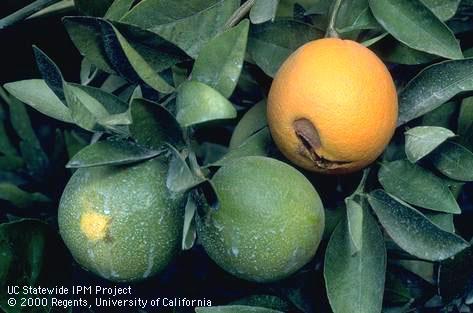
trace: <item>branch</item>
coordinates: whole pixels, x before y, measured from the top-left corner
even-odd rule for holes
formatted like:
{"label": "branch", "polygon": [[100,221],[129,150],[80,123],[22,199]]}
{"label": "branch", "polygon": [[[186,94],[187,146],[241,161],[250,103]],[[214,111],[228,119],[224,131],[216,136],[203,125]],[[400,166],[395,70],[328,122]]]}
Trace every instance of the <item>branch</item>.
{"label": "branch", "polygon": [[341,4],[342,0],[335,0],[331,9],[330,18],[326,31],[325,37],[338,38],[339,38],[339,35],[335,28],[335,25],[337,17]]}
{"label": "branch", "polygon": [[255,0],[248,0],[237,9],[227,22],[224,27],[224,29],[227,29],[232,27],[238,24],[238,22],[242,20],[244,16],[246,16],[255,3],[257,1]]}
{"label": "branch", "polygon": [[35,13],[47,7],[52,4],[61,1],[59,0],[38,0],[7,16],[0,20],[0,30],[10,26],[16,23],[21,21]]}

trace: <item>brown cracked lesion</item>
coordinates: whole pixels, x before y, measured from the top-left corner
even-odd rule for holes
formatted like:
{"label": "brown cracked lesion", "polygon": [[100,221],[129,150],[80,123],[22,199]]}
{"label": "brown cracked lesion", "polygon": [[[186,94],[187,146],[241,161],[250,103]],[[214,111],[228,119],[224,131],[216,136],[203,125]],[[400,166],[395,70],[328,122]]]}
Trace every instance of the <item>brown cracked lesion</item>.
{"label": "brown cracked lesion", "polygon": [[311,160],[311,161],[316,167],[324,169],[333,169],[338,168],[346,164],[352,163],[350,161],[346,161],[328,160],[317,154],[316,150],[322,147],[319,134],[317,130],[311,121],[305,118],[294,120],[293,127],[296,135],[299,139],[300,143],[298,147],[298,153],[302,156]]}

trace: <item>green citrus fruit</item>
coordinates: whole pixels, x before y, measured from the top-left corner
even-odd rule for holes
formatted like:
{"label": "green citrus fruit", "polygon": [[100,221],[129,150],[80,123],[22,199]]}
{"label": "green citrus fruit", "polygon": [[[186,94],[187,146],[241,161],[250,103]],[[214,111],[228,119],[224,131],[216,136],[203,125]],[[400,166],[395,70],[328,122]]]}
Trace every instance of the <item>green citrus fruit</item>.
{"label": "green citrus fruit", "polygon": [[282,279],[292,274],[312,259],[320,242],[324,228],[324,213],[321,201],[316,191],[308,180],[294,168],[280,161],[264,157],[244,157],[225,165],[217,171],[212,180],[219,198],[219,209],[197,219],[198,236],[209,256],[221,267],[237,277],[258,282],[267,282]]}
{"label": "green citrus fruit", "polygon": [[78,263],[83,267],[106,279],[119,282],[142,280],[163,270],[179,251],[183,224],[183,196],[170,193],[166,186],[167,164],[158,158],[135,165],[115,167],[109,166],[86,168],[77,170],[67,185],[61,199],[58,218],[60,233],[65,243]]}

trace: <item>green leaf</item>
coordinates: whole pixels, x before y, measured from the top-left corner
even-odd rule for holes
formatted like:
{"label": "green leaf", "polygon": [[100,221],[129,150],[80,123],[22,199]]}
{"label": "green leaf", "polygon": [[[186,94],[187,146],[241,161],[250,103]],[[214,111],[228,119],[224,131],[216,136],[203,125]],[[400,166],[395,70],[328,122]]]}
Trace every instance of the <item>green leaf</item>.
{"label": "green leaf", "polygon": [[433,224],[428,218],[418,211],[406,204],[402,203],[381,190],[375,190],[369,194],[368,200],[385,230],[390,236],[402,249],[411,254],[422,259],[434,261],[440,261],[451,257],[470,245],[460,237],[454,234],[445,231]]}
{"label": "green leaf", "polygon": [[339,224],[332,235],[327,247],[324,264],[324,275],[329,302],[334,313],[350,313],[354,312],[373,313],[377,313],[381,312],[385,279],[386,263],[386,251],[383,236],[376,222],[368,210],[364,209],[362,225],[362,240],[363,244],[359,252],[353,255],[352,252],[352,244],[349,233],[347,220],[343,219]]}
{"label": "green leaf", "polygon": [[265,308],[259,307],[248,306],[240,305],[228,305],[226,306],[201,307],[196,308],[195,311],[197,313],[283,313],[283,312]]}
{"label": "green leaf", "polygon": [[190,2],[183,2],[171,0],[144,0],[137,5],[126,15],[122,18],[122,22],[134,25],[153,32],[174,43],[186,52],[190,57],[196,58],[204,44],[217,35],[222,31],[225,24],[239,5],[241,1],[235,0],[210,0],[212,1],[199,0]]}
{"label": "green leaf", "polygon": [[347,211],[347,217],[348,229],[352,246],[352,254],[358,253],[362,249],[363,229],[363,207],[359,203],[354,200],[350,198],[346,198],[345,203]]}
{"label": "green leaf", "polygon": [[273,23],[276,16],[279,0],[256,0],[251,10],[249,15],[250,19],[253,24],[260,24],[271,20]]}
{"label": "green leaf", "polygon": [[[70,257],[56,231],[54,231],[47,225],[37,220],[25,220],[27,219],[8,223],[0,224],[0,277],[0,309],[4,312],[8,313],[31,312],[49,312],[53,310],[50,300],[49,305],[43,308],[31,307],[25,310],[25,307],[21,307],[21,298],[25,298],[27,302],[43,296],[39,295],[29,294],[10,295],[6,292],[7,286],[21,286],[51,288],[58,286],[69,286],[70,283],[71,265]],[[10,298],[15,298],[16,302],[16,306],[10,306],[7,301]]]}
{"label": "green leaf", "polygon": [[399,160],[388,163],[383,163],[378,174],[378,178],[381,184],[387,192],[405,201],[423,208],[441,212],[457,214],[462,213],[453,195],[444,181],[430,172],[415,164],[410,163],[408,160]]}
{"label": "green leaf", "polygon": [[434,126],[452,129],[454,128],[455,120],[457,113],[457,107],[458,107],[456,102],[452,100],[441,105],[437,108],[427,113],[420,118],[421,125],[428,126]]}
{"label": "green leaf", "polygon": [[104,18],[111,20],[118,20],[122,18],[131,8],[134,2],[134,0],[115,0],[110,6],[104,16]]}
{"label": "green leaf", "polygon": [[229,144],[229,148],[233,149],[239,146],[247,139],[252,135],[266,126],[267,126],[266,111],[266,101],[262,100],[256,104],[246,112],[237,125],[234,130]]}
{"label": "green leaf", "polygon": [[187,198],[187,202],[185,208],[184,221],[182,241],[182,250],[188,250],[192,248],[195,242],[197,234],[196,229],[194,218],[195,214],[197,210],[197,205],[192,195],[193,194],[189,194]]}
{"label": "green leaf", "polygon": [[458,143],[452,141],[448,141],[442,145],[431,154],[430,159],[436,168],[443,174],[452,179],[463,181],[473,181],[473,153]]}
{"label": "green leaf", "polygon": [[[108,23],[109,30],[106,34],[115,35],[129,63],[138,76],[151,87],[156,90],[163,93],[170,93],[174,90],[158,73],[188,58],[181,50],[176,47],[155,34],[134,28],[117,25],[118,29]],[[119,28],[123,32],[119,33]]]}
{"label": "green leaf", "polygon": [[131,104],[131,114],[133,123],[129,126],[131,137],[139,144],[150,149],[159,151],[166,142],[178,147],[183,146],[183,140],[181,128],[172,114],[167,109],[160,105],[144,99],[134,98]]}
{"label": "green leaf", "polygon": [[440,213],[436,212],[423,212],[426,217],[432,222],[440,228],[448,232],[455,233],[455,228],[453,220],[453,214]]}
{"label": "green leaf", "polygon": [[12,95],[21,101],[25,103],[42,113],[58,120],[70,123],[72,119],[70,111],[58,97],[53,92],[47,85],[44,80],[34,79],[30,80],[25,80],[4,84],[5,89]]}
{"label": "green leaf", "polygon": [[71,158],[66,167],[71,168],[77,168],[110,165],[121,165],[133,163],[146,160],[157,156],[163,152],[159,151],[150,150],[128,141],[113,139],[115,140],[100,141],[90,145],[81,150]]}
{"label": "green leaf", "polygon": [[458,127],[457,131],[460,136],[469,137],[473,138],[473,132],[469,131],[473,129],[473,97],[468,97],[463,99],[461,104],[460,111],[458,117]]}
{"label": "green leaf", "polygon": [[235,159],[248,156],[267,156],[271,147],[272,147],[272,142],[269,129],[268,127],[264,127],[264,128],[258,131],[246,139],[242,144],[237,147],[232,148],[223,156],[224,157],[211,165],[217,166],[221,166],[228,162],[230,162]]}
{"label": "green leaf", "polygon": [[63,20],[65,27],[72,41],[81,54],[91,63],[100,69],[111,74],[115,73],[114,69],[107,56],[107,53],[103,44],[101,25],[98,21],[98,19],[86,17],[65,17]]}
{"label": "green leaf", "polygon": [[291,53],[304,44],[310,41],[317,39],[322,38],[323,34],[318,30],[310,25],[300,22],[292,20],[277,20],[274,22],[268,22],[258,25],[251,26],[248,44],[248,53],[256,64],[268,75],[273,77],[281,65]]}
{"label": "green leaf", "polygon": [[7,201],[11,203],[16,207],[23,209],[28,208],[35,208],[43,206],[50,203],[52,201],[47,197],[40,193],[29,193],[23,190],[12,184],[0,182],[0,199]]}
{"label": "green leaf", "polygon": [[85,140],[81,137],[74,131],[64,131],[64,139],[66,146],[67,154],[70,160],[73,156],[88,145],[87,141]]}
{"label": "green leaf", "polygon": [[433,110],[449,100],[458,93],[473,90],[473,58],[467,59],[441,62],[430,66],[421,71],[418,75],[411,80],[400,93],[399,98],[399,109],[398,126],[406,123],[424,114]]}
{"label": "green leaf", "polygon": [[88,0],[74,0],[75,5],[78,10],[86,15],[93,16],[98,16],[102,17],[107,11],[110,6],[113,2],[115,0],[102,0],[98,1]]}
{"label": "green leaf", "polygon": [[386,0],[369,0],[370,7],[375,17],[382,26],[394,37],[401,42],[414,49],[437,55],[451,59],[461,59],[463,56],[459,45],[455,37],[449,28],[435,16],[435,14],[430,10],[419,0],[400,0],[396,1]]}
{"label": "green leaf", "polygon": [[167,188],[173,192],[184,192],[202,183],[205,179],[196,175],[189,166],[186,161],[186,157],[182,155],[176,149],[169,147],[173,155],[169,164],[169,168],[166,183]]}
{"label": "green leaf", "polygon": [[376,19],[374,17],[369,8],[370,7],[365,7],[367,8],[363,9],[350,26],[347,26],[337,30],[338,33],[346,33],[358,30],[369,29],[376,29],[380,28],[380,26]]}
{"label": "green leaf", "polygon": [[121,119],[116,119],[122,124],[129,124],[130,121],[126,119],[128,107],[128,104],[124,102],[117,97],[100,89],[92,87],[69,83],[65,85],[66,97],[74,122],[81,127],[87,130],[94,131],[102,130],[103,128],[114,129],[113,125],[110,121],[111,116],[123,114]]}
{"label": "green leaf", "polygon": [[65,95],[63,89],[64,80],[62,74],[60,70],[54,62],[41,50],[35,46],[33,46],[33,50],[37,66],[44,80],[49,87],[56,95],[61,101],[65,102]]}
{"label": "green leaf", "polygon": [[455,14],[457,10],[460,3],[460,0],[421,0],[438,18],[444,21],[449,19],[453,17]]}
{"label": "green leaf", "polygon": [[406,142],[405,147],[406,155],[410,162],[414,163],[418,161],[430,153],[441,144],[449,138],[456,136],[451,130],[444,128],[440,127],[428,126],[420,126],[410,129],[405,132]]}
{"label": "green leaf", "polygon": [[235,109],[232,104],[227,99],[214,89],[202,83],[194,81],[189,81],[182,84],[179,89],[176,101],[177,111],[176,119],[182,127],[187,127],[207,122],[218,120],[235,118],[237,114]]}
{"label": "green leaf", "polygon": [[191,79],[206,84],[220,92],[226,98],[230,97],[236,86],[242,69],[246,48],[248,36],[249,24],[248,20],[244,20],[237,26],[221,34],[210,41],[202,48],[192,70]]}

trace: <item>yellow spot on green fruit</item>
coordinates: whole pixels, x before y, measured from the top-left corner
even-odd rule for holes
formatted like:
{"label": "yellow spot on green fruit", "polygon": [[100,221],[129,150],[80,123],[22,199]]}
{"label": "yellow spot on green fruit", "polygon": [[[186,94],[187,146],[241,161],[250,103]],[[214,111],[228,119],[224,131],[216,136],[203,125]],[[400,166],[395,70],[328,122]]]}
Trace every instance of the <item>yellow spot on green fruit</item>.
{"label": "yellow spot on green fruit", "polygon": [[110,217],[94,212],[87,212],[82,215],[80,221],[80,229],[86,236],[89,240],[96,241],[104,239],[106,237],[109,226],[111,219]]}

